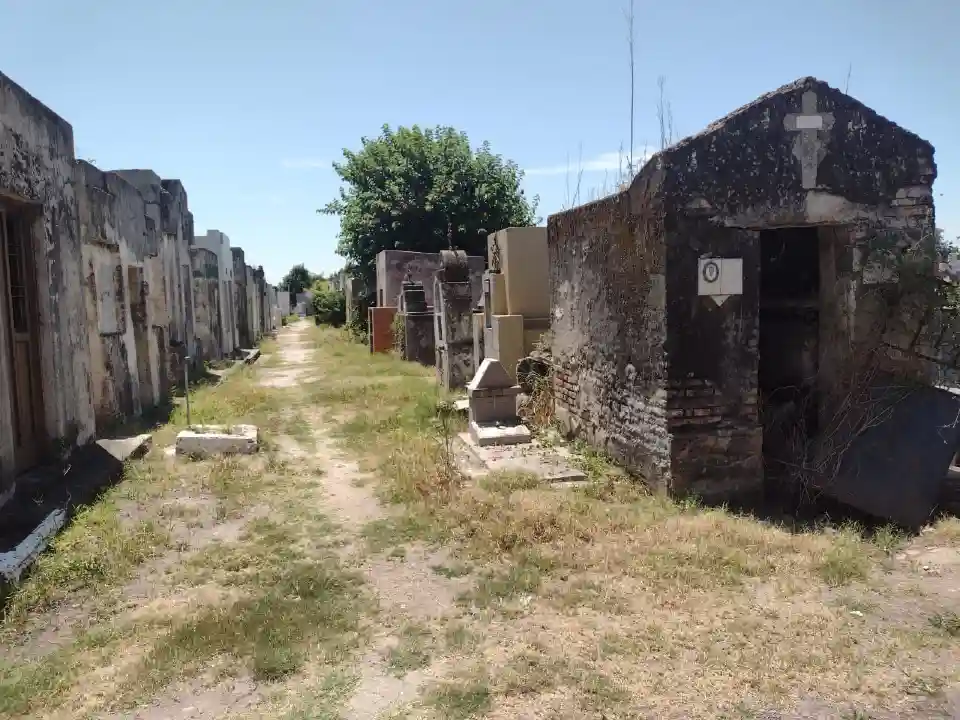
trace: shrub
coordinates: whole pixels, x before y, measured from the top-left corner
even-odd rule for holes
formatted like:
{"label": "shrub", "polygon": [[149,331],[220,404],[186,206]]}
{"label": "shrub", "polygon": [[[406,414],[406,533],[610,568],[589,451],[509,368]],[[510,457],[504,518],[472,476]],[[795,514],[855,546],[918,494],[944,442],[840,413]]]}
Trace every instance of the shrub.
{"label": "shrub", "polygon": [[318,325],[329,325],[335,327],[342,327],[346,321],[346,298],[343,292],[328,287],[316,290],[312,301],[315,319]]}

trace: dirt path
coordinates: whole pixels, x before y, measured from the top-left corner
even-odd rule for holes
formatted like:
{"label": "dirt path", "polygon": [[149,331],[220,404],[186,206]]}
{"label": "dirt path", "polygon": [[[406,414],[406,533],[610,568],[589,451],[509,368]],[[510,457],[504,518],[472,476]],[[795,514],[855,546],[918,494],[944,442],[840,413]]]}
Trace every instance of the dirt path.
{"label": "dirt path", "polygon": [[[360,534],[368,523],[387,518],[390,514],[374,494],[370,477],[361,471],[357,462],[340,449],[330,435],[328,422],[321,412],[314,410],[308,414],[313,427],[315,449],[311,455],[289,438],[282,439],[284,451],[301,459],[306,459],[324,472],[319,479],[324,495],[324,506],[341,529],[341,555],[356,565],[375,593],[381,616],[373,629],[370,647],[358,662],[359,682],[344,711],[344,720],[366,720],[379,717],[398,705],[413,700],[426,681],[441,676],[444,665],[442,661],[397,677],[388,671],[387,656],[401,641],[396,632],[409,622],[436,621],[457,614],[456,597],[470,585],[465,578],[444,578],[432,569],[447,563],[447,555],[441,551],[430,551],[416,544],[406,549],[402,560],[371,556],[364,552]],[[301,322],[278,337],[279,366],[262,372],[261,382],[274,386],[283,381],[308,377],[318,372],[305,335],[310,326]]]}

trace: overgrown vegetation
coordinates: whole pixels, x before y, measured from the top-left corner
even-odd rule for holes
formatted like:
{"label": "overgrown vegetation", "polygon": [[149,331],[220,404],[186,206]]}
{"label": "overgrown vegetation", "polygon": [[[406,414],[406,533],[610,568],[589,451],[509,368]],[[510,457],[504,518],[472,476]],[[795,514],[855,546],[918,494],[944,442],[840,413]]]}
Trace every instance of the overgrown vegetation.
{"label": "overgrown vegetation", "polygon": [[314,317],[317,323],[321,325],[326,325],[336,328],[342,327],[346,322],[346,301],[345,294],[341,291],[328,286],[321,289],[315,289],[312,300]]}
{"label": "overgrown vegetation", "polygon": [[[868,536],[851,524],[798,533],[731,512],[650,496],[635,484],[618,481],[602,455],[581,455],[593,482],[578,489],[556,490],[531,475],[507,473],[475,479],[461,477],[452,461],[452,439],[464,424],[428,369],[349,343],[345,330],[299,326],[292,332],[316,347],[295,389],[262,387],[255,373],[284,373],[290,360],[278,346],[279,367],[243,369],[224,383],[194,392],[193,412],[202,419],[255,422],[264,430],[268,448],[257,456],[175,464],[162,452],[184,421],[182,409],[155,436],[155,450],[131,465],[123,481],[73,526],[21,588],[0,628],[0,717],[89,716],[129,712],[140,702],[177,715],[195,687],[230,687],[238,679],[256,684],[258,717],[340,717],[351,694],[367,685],[368,672],[383,672],[382,683],[427,681],[383,717],[459,718],[532,716],[555,706],[576,717],[629,717],[634,714],[749,717],[794,707],[796,697],[811,697],[846,711],[902,710],[904,698],[938,697],[960,679],[956,612],[942,578],[924,585],[925,572],[897,559],[912,540],[887,527]],[[359,532],[337,528],[325,514],[335,457],[312,458],[318,412],[326,426],[376,479],[379,494],[397,507]],[[411,567],[406,581],[456,584],[444,617],[414,615],[402,593],[379,615],[371,591],[340,559],[386,567],[380,601],[391,599],[390,583]],[[960,522],[940,522],[921,541],[947,548],[960,541]],[[276,451],[293,443],[301,454]],[[443,555],[423,551],[435,542]]]}
{"label": "overgrown vegetation", "polygon": [[[457,558],[443,567],[468,567],[473,586],[459,598],[471,632],[484,640],[465,652],[489,673],[445,679],[428,690],[421,703],[444,717],[471,717],[496,707],[508,715],[538,706],[540,693],[569,692],[570,702],[584,714],[619,716],[639,701],[651,708],[701,707],[696,700],[675,694],[676,682],[703,689],[713,712],[771,708],[800,691],[841,704],[854,693],[874,706],[897,692],[897,680],[887,673],[891,657],[933,683],[960,680],[955,672],[926,662],[929,651],[956,659],[957,649],[948,645],[950,621],[910,610],[909,640],[903,624],[873,619],[869,629],[828,598],[870,597],[872,603],[901,603],[901,594],[885,586],[882,568],[904,538],[887,529],[868,536],[854,524],[797,532],[749,517],[652,496],[633,483],[619,481],[603,457],[583,456],[595,482],[580,489],[557,491],[528,476],[507,473],[472,482],[458,475],[444,444],[462,428],[462,420],[447,415],[442,422],[434,415],[447,404],[427,373],[387,355],[373,356],[333,332],[320,329],[315,340],[328,382],[319,382],[311,400],[350,417],[335,432],[379,478],[382,497],[405,511],[368,528],[370,551],[387,553],[419,539],[457,549]],[[502,662],[505,647],[520,653],[532,643],[543,643],[537,661]],[[418,650],[407,645],[397,662],[419,662]],[[875,689],[865,694],[857,678],[869,678]]]}

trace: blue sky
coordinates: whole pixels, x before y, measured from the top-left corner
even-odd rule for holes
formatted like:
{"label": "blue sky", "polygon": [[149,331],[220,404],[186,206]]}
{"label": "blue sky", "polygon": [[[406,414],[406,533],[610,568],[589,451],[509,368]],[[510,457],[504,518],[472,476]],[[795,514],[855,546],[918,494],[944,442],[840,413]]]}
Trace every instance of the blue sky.
{"label": "blue sky", "polygon": [[[219,228],[276,282],[297,261],[316,271],[331,271],[343,264],[335,252],[338,222],[314,211],[336,195],[338,181],[329,163],[386,124],[454,125],[530,171],[524,182],[529,194],[540,194],[543,218],[573,201],[578,162],[584,168],[579,199],[585,200],[615,182],[618,150],[629,146],[629,74],[625,0],[280,0],[267,3],[251,0],[0,0],[0,69],[73,124],[77,153],[102,168],[147,167],[184,182],[199,232]],[[658,3],[636,0],[636,147],[659,142],[656,115],[657,77],[664,74],[677,135],[688,135],[758,95],[807,74],[844,88],[850,66],[850,93],[936,145],[938,221],[951,237],[960,234],[960,83],[953,72],[960,66],[960,4],[949,0],[804,0],[672,0]]]}

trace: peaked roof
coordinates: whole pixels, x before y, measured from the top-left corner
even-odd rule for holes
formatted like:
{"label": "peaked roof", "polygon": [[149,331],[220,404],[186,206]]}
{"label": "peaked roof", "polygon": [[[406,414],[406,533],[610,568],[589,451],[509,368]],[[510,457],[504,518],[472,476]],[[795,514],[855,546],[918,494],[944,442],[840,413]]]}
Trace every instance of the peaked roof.
{"label": "peaked roof", "polygon": [[504,389],[513,387],[515,383],[499,360],[492,358],[485,358],[481,364],[475,375],[468,385],[468,390],[491,389]]}
{"label": "peaked roof", "polygon": [[814,90],[855,107],[867,118],[879,124],[886,124],[894,128],[899,132],[911,137],[929,146],[932,153],[933,145],[919,136],[876,112],[871,108],[855,98],[812,76],[805,76],[764,94],[711,123],[699,132],[684,138],[653,155],[648,163],[662,155],[669,154],[703,138],[722,131],[726,125],[778,97],[792,94],[799,91]]}

